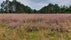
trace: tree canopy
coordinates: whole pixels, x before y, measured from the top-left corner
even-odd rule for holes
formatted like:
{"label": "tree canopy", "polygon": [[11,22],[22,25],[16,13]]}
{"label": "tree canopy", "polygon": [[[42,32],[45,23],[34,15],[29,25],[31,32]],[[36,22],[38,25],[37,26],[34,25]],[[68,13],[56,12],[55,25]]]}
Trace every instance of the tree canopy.
{"label": "tree canopy", "polygon": [[39,10],[29,8],[31,7],[25,6],[25,5],[21,3],[16,0],[11,1],[7,0],[5,2],[4,0],[1,4],[0,14],[1,13],[71,13],[71,6],[68,7],[64,6],[59,6],[58,4],[54,4],[50,3],[46,6],[43,7]]}
{"label": "tree canopy", "polygon": [[[3,3],[1,5],[1,12],[14,13],[32,13],[32,9],[30,7],[26,6],[15,0],[11,1],[13,2],[9,1],[5,0],[7,1],[3,1]],[[6,5],[6,6],[5,7],[5,5]]]}

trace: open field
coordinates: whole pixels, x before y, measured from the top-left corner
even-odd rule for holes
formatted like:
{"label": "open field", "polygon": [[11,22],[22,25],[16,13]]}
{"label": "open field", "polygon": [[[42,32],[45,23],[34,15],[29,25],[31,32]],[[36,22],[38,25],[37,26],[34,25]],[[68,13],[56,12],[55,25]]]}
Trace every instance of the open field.
{"label": "open field", "polygon": [[0,40],[71,40],[71,14],[0,14]]}

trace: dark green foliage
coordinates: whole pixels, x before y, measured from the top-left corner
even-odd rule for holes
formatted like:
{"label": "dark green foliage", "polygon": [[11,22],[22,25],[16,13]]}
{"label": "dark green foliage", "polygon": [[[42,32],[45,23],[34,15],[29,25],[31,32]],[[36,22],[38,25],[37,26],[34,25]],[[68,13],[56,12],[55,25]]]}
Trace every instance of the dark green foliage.
{"label": "dark green foliage", "polygon": [[49,3],[48,5],[43,7],[39,10],[35,10],[34,8],[34,10],[27,6],[26,6],[23,4],[15,0],[12,1],[12,2],[8,0],[5,1],[4,0],[2,4],[1,2],[1,6],[0,13],[71,13],[71,5],[70,7],[62,6],[62,7],[57,4],[53,4]]}
{"label": "dark green foliage", "polygon": [[[1,5],[2,8],[1,8],[2,9],[1,12],[5,13],[4,12],[7,12],[7,13],[32,13],[33,12],[31,8],[20,3],[20,2],[18,2],[16,0],[13,0],[12,2],[9,1],[9,4],[7,6],[3,6],[6,5],[8,2],[3,5],[4,2]],[[4,8],[4,9],[3,8]],[[6,9],[5,8],[6,8]],[[5,9],[5,10],[4,9]],[[8,9],[9,9],[9,10]]]}
{"label": "dark green foliage", "polygon": [[34,13],[38,13],[38,10],[34,9],[33,12]]}
{"label": "dark green foliage", "polygon": [[70,7],[62,6],[63,7],[58,6],[58,4],[53,5],[53,4],[50,3],[48,6],[45,6],[38,11],[40,13],[71,13],[71,5]]}
{"label": "dark green foliage", "polygon": [[59,13],[60,11],[60,6],[59,8],[58,4],[53,5],[53,4],[50,3],[48,6],[45,6],[38,11],[41,13]]}

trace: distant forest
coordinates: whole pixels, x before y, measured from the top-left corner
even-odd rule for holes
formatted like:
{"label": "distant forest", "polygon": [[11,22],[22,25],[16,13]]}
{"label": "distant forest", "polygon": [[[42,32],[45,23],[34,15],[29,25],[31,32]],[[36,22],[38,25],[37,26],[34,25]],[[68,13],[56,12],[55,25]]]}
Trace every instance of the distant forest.
{"label": "distant forest", "polygon": [[46,13],[44,14],[48,13],[46,14],[51,13],[71,13],[71,6],[67,7],[68,6],[62,6],[62,7],[57,4],[54,4],[50,3],[46,6],[43,7],[39,10],[29,8],[31,7],[25,6],[25,5],[21,3],[16,0],[11,1],[7,0],[5,2],[4,0],[1,4],[0,14],[1,13]]}

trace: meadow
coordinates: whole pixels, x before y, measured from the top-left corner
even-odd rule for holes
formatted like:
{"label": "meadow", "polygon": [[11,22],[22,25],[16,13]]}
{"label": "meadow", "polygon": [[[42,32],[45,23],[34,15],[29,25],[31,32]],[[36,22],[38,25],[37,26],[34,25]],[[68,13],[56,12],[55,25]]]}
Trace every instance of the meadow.
{"label": "meadow", "polygon": [[0,40],[71,40],[71,14],[0,14]]}

